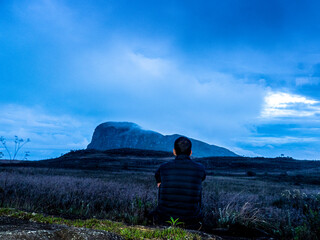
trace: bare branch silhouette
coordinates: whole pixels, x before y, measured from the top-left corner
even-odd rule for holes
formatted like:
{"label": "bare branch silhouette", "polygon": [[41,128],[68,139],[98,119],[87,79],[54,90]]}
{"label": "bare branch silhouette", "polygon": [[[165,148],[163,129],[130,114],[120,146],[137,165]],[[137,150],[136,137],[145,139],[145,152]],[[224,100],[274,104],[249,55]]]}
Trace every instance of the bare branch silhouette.
{"label": "bare branch silhouette", "polygon": [[[2,135],[0,138],[0,141],[8,154],[10,160],[15,160],[17,155],[22,148],[26,143],[30,142],[30,140],[28,137],[27,140],[22,139],[17,136],[15,136],[14,141],[14,149],[13,158],[6,144],[6,140]],[[29,152],[27,152],[25,158],[29,156]]]}

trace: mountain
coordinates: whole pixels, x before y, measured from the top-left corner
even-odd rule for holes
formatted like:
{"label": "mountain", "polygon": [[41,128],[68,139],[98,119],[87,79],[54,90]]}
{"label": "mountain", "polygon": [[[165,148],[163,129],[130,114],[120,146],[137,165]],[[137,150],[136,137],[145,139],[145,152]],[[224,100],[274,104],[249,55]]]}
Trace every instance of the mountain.
{"label": "mountain", "polygon": [[[178,134],[170,135],[163,135],[157,132],[143,129],[137,124],[129,122],[106,122],[97,126],[93,134],[92,141],[87,147],[87,149],[92,149],[104,151],[104,150],[125,148],[164,151],[172,152],[174,142],[178,137],[183,136]],[[228,149],[209,144],[195,139],[190,138],[192,145],[193,156],[198,157],[221,156],[238,156]]]}

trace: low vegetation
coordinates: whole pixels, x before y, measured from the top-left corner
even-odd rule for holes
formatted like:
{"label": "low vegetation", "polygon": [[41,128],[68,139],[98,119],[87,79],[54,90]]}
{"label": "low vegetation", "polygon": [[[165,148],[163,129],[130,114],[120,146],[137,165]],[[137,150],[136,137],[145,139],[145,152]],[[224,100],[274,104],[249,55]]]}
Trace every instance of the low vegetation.
{"label": "low vegetation", "polygon": [[[152,172],[122,171],[78,170],[23,167],[1,167],[0,172],[0,208],[13,208],[25,211],[49,214],[57,217],[46,217],[40,214],[46,220],[55,219],[55,224],[62,217],[71,223],[86,226],[93,225],[109,226],[148,225],[147,215],[157,204],[157,189]],[[249,176],[244,171],[243,175],[223,176],[216,176],[208,175],[203,185],[203,199],[204,221],[202,231],[219,235],[228,235],[252,238],[264,236],[280,239],[315,239],[319,239],[320,233],[320,199],[319,186],[315,184],[303,184],[297,185],[295,181],[281,181],[282,176],[278,176],[278,181],[261,175]],[[171,236],[180,236],[187,233],[179,228],[166,228],[165,232],[149,233],[148,231],[130,227],[120,228],[112,231],[120,234],[128,239],[138,239],[143,236],[153,238],[165,238],[163,234],[174,234]],[[103,218],[118,222],[111,224]],[[174,218],[169,225],[177,225]]]}
{"label": "low vegetation", "polygon": [[169,239],[173,240],[188,239],[192,239],[196,240],[201,238],[199,235],[187,232],[187,231],[180,228],[175,227],[171,227],[162,229],[154,229],[134,226],[128,226],[123,223],[119,222],[115,222],[108,220],[90,219],[84,220],[78,219],[74,220],[66,219],[59,217],[50,216],[46,216],[42,214],[34,213],[30,213],[8,208],[0,208],[0,216],[7,216],[19,218],[42,223],[53,224],[60,224],[77,227],[81,227],[90,228],[98,230],[102,230],[115,233],[127,239]]}

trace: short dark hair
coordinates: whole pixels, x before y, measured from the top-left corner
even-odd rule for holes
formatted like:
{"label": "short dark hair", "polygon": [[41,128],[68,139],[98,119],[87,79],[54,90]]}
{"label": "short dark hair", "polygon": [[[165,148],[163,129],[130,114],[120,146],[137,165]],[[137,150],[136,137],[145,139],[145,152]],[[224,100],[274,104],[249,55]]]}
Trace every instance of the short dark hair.
{"label": "short dark hair", "polygon": [[177,155],[190,155],[191,153],[192,144],[190,140],[188,138],[184,137],[179,137],[179,138],[175,140],[174,144],[174,148]]}

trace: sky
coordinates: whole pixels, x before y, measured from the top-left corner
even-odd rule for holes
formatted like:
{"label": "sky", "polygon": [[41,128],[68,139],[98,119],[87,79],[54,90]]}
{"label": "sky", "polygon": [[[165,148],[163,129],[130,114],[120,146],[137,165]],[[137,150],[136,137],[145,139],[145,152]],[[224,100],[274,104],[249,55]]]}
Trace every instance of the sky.
{"label": "sky", "polygon": [[[0,1],[0,135],[5,138],[10,151],[14,151],[13,141],[15,136],[31,140],[21,150],[17,158],[23,159],[26,151],[30,152],[28,159],[33,160],[56,157],[71,150],[84,149],[91,140],[94,129],[98,124],[109,121],[128,121],[138,123],[142,128],[157,131],[163,134],[181,134],[227,148],[240,155],[272,157],[287,156],[299,159],[320,160],[320,2],[315,0],[301,1],[276,0],[262,1],[251,0],[171,1],[134,1],[112,0],[104,1],[20,0]],[[3,158],[9,157],[2,146]]]}

